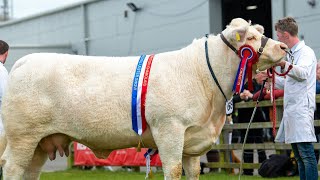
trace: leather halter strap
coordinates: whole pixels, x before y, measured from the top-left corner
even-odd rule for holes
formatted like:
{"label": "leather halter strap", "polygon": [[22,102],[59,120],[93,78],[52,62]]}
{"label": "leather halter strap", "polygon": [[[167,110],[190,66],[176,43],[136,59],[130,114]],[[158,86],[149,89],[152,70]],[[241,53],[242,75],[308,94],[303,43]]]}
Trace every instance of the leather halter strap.
{"label": "leather halter strap", "polygon": [[262,36],[261,41],[261,45],[257,52],[258,54],[258,59],[260,56],[263,52],[265,46],[269,38],[268,38],[264,36]]}
{"label": "leather halter strap", "polygon": [[221,32],[220,36],[224,43],[238,55],[238,50],[229,43],[227,39],[226,39],[222,33]]}
{"label": "leather halter strap", "polygon": [[[215,75],[211,66],[209,59],[208,47],[208,43],[207,39],[206,39],[205,44],[205,52],[207,64],[211,74],[219,89],[223,95],[227,103],[228,100],[225,94],[222,89],[222,88],[219,83],[218,80]],[[207,38],[208,38],[208,34],[206,34],[206,38]]]}
{"label": "leather halter strap", "polygon": [[[265,46],[269,38],[268,38],[264,36],[262,36],[261,41],[261,45],[257,52],[258,54],[258,59],[260,56],[263,52]],[[228,41],[221,32],[220,36],[223,42],[238,55],[238,50],[228,42]]]}

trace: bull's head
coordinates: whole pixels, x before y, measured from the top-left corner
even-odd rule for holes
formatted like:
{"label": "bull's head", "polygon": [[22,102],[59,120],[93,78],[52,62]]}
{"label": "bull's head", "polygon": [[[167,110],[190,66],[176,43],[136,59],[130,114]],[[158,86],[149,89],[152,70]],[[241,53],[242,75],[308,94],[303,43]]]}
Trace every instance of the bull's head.
{"label": "bull's head", "polygon": [[[264,37],[263,32],[264,34],[264,28],[260,25],[251,25],[251,23],[244,20],[240,18],[237,18],[232,20],[230,24],[227,27],[222,33],[226,38],[231,45],[237,49],[238,49],[245,44],[250,45],[257,52],[261,47],[262,41],[261,41]],[[264,70],[271,67],[277,63],[285,57],[286,53],[285,51],[288,47],[283,43],[270,39],[269,38],[260,56],[256,65],[253,69],[254,70],[258,68],[260,70]]]}

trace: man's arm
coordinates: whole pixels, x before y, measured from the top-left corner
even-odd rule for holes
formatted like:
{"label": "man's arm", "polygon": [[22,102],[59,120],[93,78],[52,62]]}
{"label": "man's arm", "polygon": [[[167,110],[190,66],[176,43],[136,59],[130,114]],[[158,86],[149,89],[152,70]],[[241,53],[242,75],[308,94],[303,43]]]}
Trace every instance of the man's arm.
{"label": "man's arm", "polygon": [[[302,81],[307,79],[307,76],[308,78],[311,72],[312,68],[312,67],[314,64],[314,57],[312,53],[310,52],[303,52],[303,54],[301,54],[297,64],[296,65],[292,65],[292,68],[287,75],[292,78],[298,81]],[[285,73],[286,72],[291,64],[291,63],[284,61],[283,61],[279,63],[279,64]]]}
{"label": "man's arm", "polygon": [[6,69],[3,68],[5,67],[1,67],[0,70],[0,102],[2,102],[2,98],[7,85],[8,73]]}

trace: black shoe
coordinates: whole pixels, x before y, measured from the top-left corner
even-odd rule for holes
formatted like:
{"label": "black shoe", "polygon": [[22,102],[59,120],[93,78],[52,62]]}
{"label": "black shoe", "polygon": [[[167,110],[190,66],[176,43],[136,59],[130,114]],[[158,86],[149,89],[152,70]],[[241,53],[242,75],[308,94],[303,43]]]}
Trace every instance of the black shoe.
{"label": "black shoe", "polygon": [[243,174],[241,175],[253,176],[253,172],[243,172]]}

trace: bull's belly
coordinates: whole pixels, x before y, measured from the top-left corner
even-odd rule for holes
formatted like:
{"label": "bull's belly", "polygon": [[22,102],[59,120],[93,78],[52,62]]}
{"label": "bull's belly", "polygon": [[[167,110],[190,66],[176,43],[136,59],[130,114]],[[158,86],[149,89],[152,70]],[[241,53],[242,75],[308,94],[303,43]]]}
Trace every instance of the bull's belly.
{"label": "bull's belly", "polygon": [[132,147],[137,147],[140,141],[142,140],[142,147],[151,148],[156,148],[154,141],[152,137],[149,129],[148,128],[141,138],[129,129],[122,132],[118,129],[117,133],[98,133],[102,131],[97,127],[95,131],[84,128],[76,129],[78,130],[65,129],[64,133],[57,133],[51,134],[42,138],[39,144],[43,151],[47,153],[51,161],[56,158],[56,152],[57,150],[62,157],[64,153],[67,157],[69,153],[69,143],[72,141],[76,141],[80,143],[85,145],[91,149],[98,158],[107,158],[112,151],[116,149],[122,149]]}
{"label": "bull's belly", "polygon": [[86,136],[77,137],[77,136],[73,137],[74,140],[80,143],[85,145],[91,149],[99,150],[100,151],[106,150],[125,149],[123,148],[137,147],[140,141],[142,140],[141,144],[140,142],[142,148],[156,148],[156,146],[150,131],[148,128],[143,134],[141,139],[135,132],[134,132],[130,129],[129,129],[124,132],[118,131],[114,133],[105,133],[99,134],[93,133]]}
{"label": "bull's belly", "polygon": [[214,140],[208,128],[205,128],[197,126],[193,126],[193,127],[188,128],[185,133],[185,137],[183,153],[186,156],[200,156],[211,150]]}

